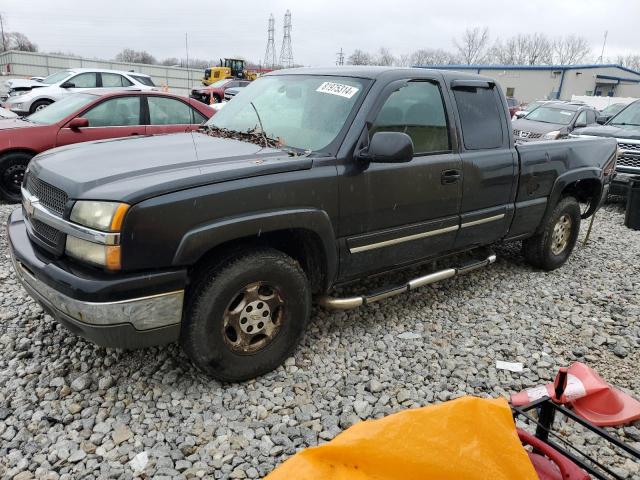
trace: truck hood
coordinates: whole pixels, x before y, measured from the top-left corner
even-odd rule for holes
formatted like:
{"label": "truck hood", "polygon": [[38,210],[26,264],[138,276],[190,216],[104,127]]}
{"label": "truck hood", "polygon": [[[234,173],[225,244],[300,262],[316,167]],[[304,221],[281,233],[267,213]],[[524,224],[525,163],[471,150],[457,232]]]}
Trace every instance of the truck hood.
{"label": "truck hood", "polygon": [[544,134],[554,131],[558,130],[562,131],[567,129],[568,125],[557,124],[540,122],[526,119],[517,119],[512,122],[513,129],[516,129],[535,133]]}
{"label": "truck hood", "polygon": [[282,150],[266,148],[253,144],[230,139],[214,138],[198,132],[154,136],[114,139],[71,145],[50,150],[35,157],[30,164],[30,173],[65,191],[70,198],[121,201],[132,204],[159,195],[192,187],[268,174],[307,169],[311,167],[312,160],[307,157],[292,157]]}
{"label": "truck hood", "polygon": [[640,140],[640,127],[628,125],[604,125],[602,126],[593,126],[577,129],[572,132],[575,135],[584,135],[619,138],[627,139]]}

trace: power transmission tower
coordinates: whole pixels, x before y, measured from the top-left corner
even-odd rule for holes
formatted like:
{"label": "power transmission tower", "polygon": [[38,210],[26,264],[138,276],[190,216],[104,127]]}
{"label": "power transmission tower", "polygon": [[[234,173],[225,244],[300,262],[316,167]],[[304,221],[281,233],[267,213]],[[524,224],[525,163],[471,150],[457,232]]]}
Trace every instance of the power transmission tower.
{"label": "power transmission tower", "polygon": [[275,24],[275,20],[273,14],[271,14],[268,21],[268,37],[264,60],[264,67],[273,69],[276,65],[275,40],[274,41]]}
{"label": "power transmission tower", "polygon": [[341,66],[345,65],[344,64],[344,55],[342,47],[340,51],[341,52],[337,52],[337,58],[336,65]]}
{"label": "power transmission tower", "polygon": [[287,10],[284,17],[284,25],[283,27],[284,33],[281,51],[280,54],[280,65],[286,68],[294,66],[293,58],[291,42],[291,30],[292,26],[291,19],[291,12]]}

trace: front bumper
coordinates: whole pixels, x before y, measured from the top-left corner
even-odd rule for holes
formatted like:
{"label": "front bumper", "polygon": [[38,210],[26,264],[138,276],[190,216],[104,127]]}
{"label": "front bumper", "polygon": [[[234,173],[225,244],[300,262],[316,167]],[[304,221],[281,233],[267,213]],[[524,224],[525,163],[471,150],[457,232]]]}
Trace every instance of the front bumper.
{"label": "front bumper", "polygon": [[629,188],[631,179],[640,176],[640,171],[636,174],[621,172],[617,171],[614,176],[611,183],[611,187],[609,193],[611,195],[626,197],[628,193]]}
{"label": "front bumper", "polygon": [[[77,275],[36,251],[28,236],[21,210],[17,209],[11,215],[7,224],[10,255],[17,278],[32,297],[57,321],[73,332],[101,346],[118,348],[133,349],[168,343],[178,340],[184,297],[184,284],[186,272],[158,272],[129,276],[125,279],[114,276],[112,280]],[[123,292],[130,291],[129,295],[140,292],[140,281],[146,277],[149,281],[146,295],[122,298]]]}

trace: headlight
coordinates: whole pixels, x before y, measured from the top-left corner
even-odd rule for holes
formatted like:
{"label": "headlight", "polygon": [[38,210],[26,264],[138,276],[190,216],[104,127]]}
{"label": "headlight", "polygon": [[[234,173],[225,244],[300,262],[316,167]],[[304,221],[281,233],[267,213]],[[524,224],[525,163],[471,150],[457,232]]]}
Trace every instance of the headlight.
{"label": "headlight", "polygon": [[553,131],[544,135],[543,138],[545,140],[557,140],[561,133],[560,131]]}
{"label": "headlight", "polygon": [[129,207],[127,204],[115,202],[91,201],[77,201],[73,207],[70,218],[70,220],[81,225],[98,230],[108,232],[116,232],[120,231],[124,217]]}
{"label": "headlight", "polygon": [[74,237],[68,234],[67,236],[65,252],[70,256],[83,261],[99,266],[103,267],[109,270],[119,270],[121,266],[120,246],[98,244]]}
{"label": "headlight", "polygon": [[15,97],[20,96],[25,94],[27,92],[21,91],[9,91],[8,95],[11,97]]}

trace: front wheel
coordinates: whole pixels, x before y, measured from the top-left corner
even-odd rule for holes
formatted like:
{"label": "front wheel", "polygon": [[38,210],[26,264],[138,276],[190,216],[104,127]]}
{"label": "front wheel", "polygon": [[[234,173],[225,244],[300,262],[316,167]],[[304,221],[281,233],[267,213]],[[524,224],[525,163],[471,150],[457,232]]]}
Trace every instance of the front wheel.
{"label": "front wheel", "polygon": [[181,332],[181,344],[187,354],[196,366],[209,375],[222,381],[241,381],[261,375],[278,367],[292,353],[303,334],[310,314],[311,294],[306,275],[297,262],[283,253],[273,249],[265,248],[239,254],[226,262],[207,271],[196,280],[189,298]]}
{"label": "front wheel", "polygon": [[35,102],[31,106],[30,110],[30,114],[32,114],[47,107],[48,106],[52,103],[54,103],[50,100],[39,100]]}
{"label": "front wheel", "polygon": [[21,199],[21,187],[26,169],[33,155],[25,152],[13,152],[0,157],[0,196],[5,200],[18,203]]}
{"label": "front wheel", "polygon": [[567,261],[575,246],[578,237],[581,219],[580,205],[574,197],[565,197],[559,202],[551,213],[545,218],[542,232],[528,239],[523,242],[523,251],[526,261],[533,266],[549,271],[560,267]]}

